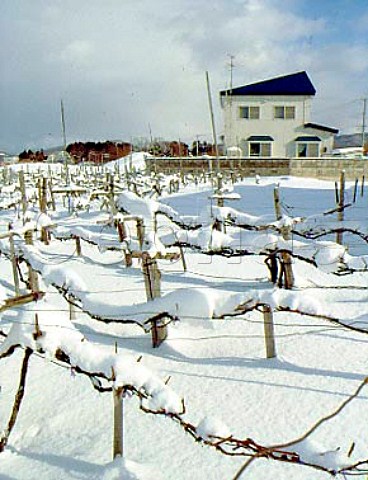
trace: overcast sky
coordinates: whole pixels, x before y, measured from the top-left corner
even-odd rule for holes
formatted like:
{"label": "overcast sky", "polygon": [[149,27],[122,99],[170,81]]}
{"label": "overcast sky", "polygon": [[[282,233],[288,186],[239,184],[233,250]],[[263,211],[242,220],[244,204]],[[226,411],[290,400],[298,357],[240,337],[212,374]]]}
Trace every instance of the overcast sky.
{"label": "overcast sky", "polygon": [[200,139],[212,139],[205,76],[205,70],[209,71],[218,133],[223,129],[218,91],[229,86],[230,79],[229,56],[234,55],[233,84],[237,86],[302,70],[307,71],[317,91],[314,103],[312,121],[337,128],[343,133],[360,131],[362,124],[363,98],[368,95],[368,0],[5,0],[0,0],[0,109],[1,113],[0,150],[18,153],[25,148],[45,148],[61,144],[60,99],[64,101],[68,141],[119,139],[129,141],[133,138],[150,136],[171,139],[193,140],[197,134]]}

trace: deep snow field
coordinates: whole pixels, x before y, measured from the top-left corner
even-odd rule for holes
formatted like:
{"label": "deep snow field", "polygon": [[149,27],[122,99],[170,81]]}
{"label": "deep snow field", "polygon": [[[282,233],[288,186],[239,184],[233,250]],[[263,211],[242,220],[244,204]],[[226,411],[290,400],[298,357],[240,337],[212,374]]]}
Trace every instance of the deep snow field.
{"label": "deep snow field", "polygon": [[[203,228],[188,235],[185,251],[186,273],[180,260],[158,260],[161,277],[161,298],[147,303],[140,259],[133,259],[132,267],[126,268],[121,250],[107,250],[108,246],[120,244],[112,229],[101,227],[101,222],[109,213],[93,201],[89,212],[79,211],[77,215],[69,215],[60,197],[57,210],[47,212],[57,229],[48,246],[37,239],[33,248],[22,253],[40,272],[40,289],[47,293],[42,300],[0,313],[0,330],[27,345],[35,312],[39,312],[40,326],[46,333],[45,354],[31,356],[24,398],[17,421],[4,452],[0,453],[0,480],[114,479],[165,480],[231,480],[248,457],[227,456],[196,440],[171,418],[143,412],[135,395],[124,398],[124,458],[112,461],[113,401],[111,392],[101,393],[94,389],[90,379],[52,358],[52,348],[72,343],[75,335],[82,334],[91,347],[88,358],[79,350],[73,353],[75,359],[92,364],[115,353],[132,360],[133,371],[120,369],[121,380],[139,375],[133,368],[136,362],[169,385],[170,394],[159,384],[165,398],[158,405],[165,409],[175,392],[185,403],[184,419],[199,428],[205,438],[213,430],[221,436],[243,439],[250,438],[264,446],[288,442],[304,434],[320,419],[336,410],[358,387],[368,373],[368,301],[366,258],[366,242],[357,235],[344,233],[350,256],[345,258],[350,271],[337,276],[340,258],[333,254],[340,249],[335,244],[297,245],[304,240],[294,235],[288,245],[311,258],[310,249],[319,248],[315,264],[294,257],[293,267],[296,283],[292,290],[279,289],[270,282],[264,254],[268,241],[248,237],[249,232],[231,226],[221,238],[213,237],[216,247],[240,245],[253,248],[253,254],[238,256],[208,255],[208,237]],[[254,222],[275,222],[273,191],[278,183],[284,214],[289,217],[313,217],[309,224],[320,230],[335,225],[337,215],[314,217],[336,207],[334,182],[284,177],[278,178],[244,179],[233,187],[240,197],[224,205],[252,217]],[[337,470],[368,458],[368,386],[336,416],[325,422],[305,441],[291,448],[305,461]],[[171,208],[178,217],[194,216],[210,228],[212,190],[210,185],[190,182],[176,193],[165,192],[156,201]],[[168,339],[158,348],[152,349],[150,336],[138,324],[106,323],[92,318],[78,308],[70,324],[68,304],[54,284],[65,286],[78,297],[79,305],[98,316],[113,319],[125,318],[142,323],[151,314],[167,311],[179,318],[168,326]],[[260,458],[253,462],[241,477],[253,480],[317,480],[329,478],[329,473],[311,467]],[[19,347],[12,355],[0,359],[0,431],[6,428],[17,388],[24,351]],[[254,298],[273,307],[277,358],[266,359],[262,312],[256,309],[232,317],[237,305]],[[356,202],[345,210],[345,226],[367,235],[368,226],[367,211],[368,191],[362,196],[359,191]],[[152,226],[153,198],[144,200],[123,191],[117,205],[130,213],[143,215],[148,235]],[[11,264],[3,254],[0,258],[0,301],[14,294]],[[159,218],[158,233],[150,247],[152,251],[166,249],[162,245],[176,228],[167,218]],[[10,220],[17,229],[21,222],[18,210],[2,208],[0,212],[0,232],[5,232]],[[59,239],[70,232],[97,238],[97,245],[82,240],[82,256],[76,256],[74,239]],[[353,184],[347,184],[346,204],[352,200]],[[314,242],[336,241],[333,233]],[[0,336],[0,356],[8,341]],[[3,239],[0,247],[6,254],[7,242]],[[135,230],[131,227],[131,241],[135,241]],[[325,317],[340,320],[334,323]]]}

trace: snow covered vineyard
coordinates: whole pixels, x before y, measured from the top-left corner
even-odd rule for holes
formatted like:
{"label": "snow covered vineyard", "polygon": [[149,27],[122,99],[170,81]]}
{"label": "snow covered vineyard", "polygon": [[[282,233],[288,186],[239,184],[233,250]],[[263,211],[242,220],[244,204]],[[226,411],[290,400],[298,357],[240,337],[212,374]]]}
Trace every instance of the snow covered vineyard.
{"label": "snow covered vineyard", "polygon": [[368,224],[366,209],[368,196],[363,183],[345,182],[343,175],[332,182],[284,177],[242,179],[232,175],[158,175],[114,164],[103,169],[55,166],[2,169],[0,175],[0,479],[114,479],[165,480],[282,479],[314,480],[368,475],[368,389],[366,385],[368,349]]}

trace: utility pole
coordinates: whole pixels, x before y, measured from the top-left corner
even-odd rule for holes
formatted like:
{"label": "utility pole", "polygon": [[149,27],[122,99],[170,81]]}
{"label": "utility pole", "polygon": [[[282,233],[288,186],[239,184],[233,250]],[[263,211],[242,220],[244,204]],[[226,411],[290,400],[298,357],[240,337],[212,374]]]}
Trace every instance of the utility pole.
{"label": "utility pole", "polygon": [[150,139],[150,145],[152,149],[153,147],[153,141],[152,132],[151,125],[149,122],[148,124]]}
{"label": "utility pole", "polygon": [[362,153],[364,153],[365,141],[365,124],[366,112],[367,102],[367,98],[364,98],[363,101],[363,107],[362,126]]}
{"label": "utility pole", "polygon": [[207,89],[208,97],[210,112],[212,128],[213,139],[215,147],[216,159],[216,168],[218,174],[219,172],[219,157],[217,139],[215,125],[213,109],[211,93],[210,86],[209,74],[207,70],[206,72],[206,77]]}
{"label": "utility pole", "polygon": [[63,148],[63,152],[64,164],[66,176],[66,182],[69,186],[69,178],[67,160],[67,151],[66,134],[65,123],[64,108],[63,101],[61,98],[61,122],[62,130]]}
{"label": "utility pole", "polygon": [[64,108],[63,101],[61,98],[61,119],[62,131],[62,135],[64,151],[66,152],[67,143],[66,142],[66,132],[65,125]]}
{"label": "utility pole", "polygon": [[227,55],[230,57],[230,65],[229,63],[230,69],[230,84],[229,88],[230,92],[230,101],[231,103],[231,99],[233,84],[233,74],[234,64],[233,60],[235,59],[235,56],[230,54]]}
{"label": "utility pole", "polygon": [[230,74],[229,95],[229,127],[230,137],[229,135],[231,145],[229,146],[233,146],[234,142],[232,136],[232,96],[233,82],[233,78],[234,60],[235,56],[231,54],[228,54],[228,55],[230,59],[230,65],[229,63],[230,69]]}

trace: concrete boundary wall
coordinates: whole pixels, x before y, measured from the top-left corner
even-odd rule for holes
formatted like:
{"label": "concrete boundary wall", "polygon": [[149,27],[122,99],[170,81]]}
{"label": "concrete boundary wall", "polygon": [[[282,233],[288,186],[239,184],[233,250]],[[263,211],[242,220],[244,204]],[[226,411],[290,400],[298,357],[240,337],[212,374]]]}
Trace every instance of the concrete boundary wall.
{"label": "concrete boundary wall", "polygon": [[168,174],[181,173],[179,172],[197,174],[221,171],[235,172],[244,177],[257,175],[264,176],[283,176],[288,175],[300,177],[333,180],[338,179],[340,170],[345,170],[345,175],[347,180],[354,180],[363,176],[368,177],[368,160],[333,157],[307,158],[251,158],[247,157],[237,158],[219,157],[218,161],[213,157],[204,157],[147,157],[146,163],[149,170]]}
{"label": "concrete boundary wall", "polygon": [[345,169],[345,178],[348,180],[354,180],[363,176],[368,177],[368,159],[353,159],[333,157],[321,157],[323,158],[307,159],[290,159],[290,175],[309,178],[314,178],[332,180],[337,180],[340,172]]}

